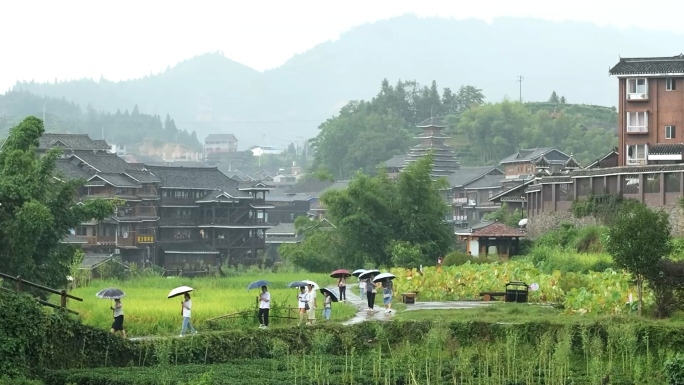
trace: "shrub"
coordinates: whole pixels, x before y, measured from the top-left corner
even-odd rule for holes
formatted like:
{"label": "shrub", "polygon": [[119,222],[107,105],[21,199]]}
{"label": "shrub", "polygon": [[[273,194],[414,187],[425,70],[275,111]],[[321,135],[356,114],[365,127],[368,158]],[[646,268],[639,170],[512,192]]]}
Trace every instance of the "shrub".
{"label": "shrub", "polygon": [[457,266],[462,265],[468,262],[477,264],[498,262],[499,258],[496,256],[473,256],[464,252],[455,251],[446,255],[442,263],[443,266]]}
{"label": "shrub", "polygon": [[664,364],[664,369],[668,383],[668,385],[684,385],[684,354],[678,353],[673,357],[671,357],[666,360]]}

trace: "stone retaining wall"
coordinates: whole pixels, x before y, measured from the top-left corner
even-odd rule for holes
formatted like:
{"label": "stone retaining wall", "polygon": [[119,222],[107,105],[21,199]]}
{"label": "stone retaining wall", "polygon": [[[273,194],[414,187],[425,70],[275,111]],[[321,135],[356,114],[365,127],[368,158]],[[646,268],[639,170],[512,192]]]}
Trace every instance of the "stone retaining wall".
{"label": "stone retaining wall", "polygon": [[[555,212],[546,213],[530,218],[527,229],[529,239],[534,239],[540,235],[550,230],[557,228],[564,223],[570,223],[577,227],[592,225],[599,225],[598,221],[593,217],[576,218],[569,212],[563,212],[559,211]],[[672,228],[672,235],[676,237],[684,237],[684,210],[678,206],[667,206],[662,208],[668,214]]]}

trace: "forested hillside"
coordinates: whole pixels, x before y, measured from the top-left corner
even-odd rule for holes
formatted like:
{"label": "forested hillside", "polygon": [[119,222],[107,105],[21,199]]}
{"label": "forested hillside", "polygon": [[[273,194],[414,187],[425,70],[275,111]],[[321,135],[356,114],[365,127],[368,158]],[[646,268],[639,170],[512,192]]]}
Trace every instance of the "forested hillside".
{"label": "forested hillside", "polygon": [[[335,40],[324,42],[290,59],[281,66],[261,73],[229,59],[231,52],[201,55],[170,67],[160,73],[122,82],[114,82],[103,79],[87,79],[38,83],[26,79],[17,83],[14,89],[25,89],[37,94],[72,100],[84,107],[90,103],[97,111],[131,110],[136,103],[142,113],[163,116],[172,114],[179,128],[197,131],[200,136],[212,133],[233,133],[238,137],[241,150],[257,144],[286,146],[294,139],[315,136],[317,126],[351,100],[370,99],[377,91],[377,83],[382,79],[415,79],[425,85],[435,78],[443,85],[474,85],[481,89],[489,102],[498,102],[507,97],[518,99],[520,89],[516,79],[522,74],[522,101],[544,101],[555,90],[570,102],[611,106],[617,104],[617,80],[608,76],[608,69],[619,61],[620,56],[672,56],[680,53],[681,36],[662,32],[611,28],[576,22],[555,22],[524,18],[500,18],[492,22],[415,17],[408,15],[355,27]],[[150,69],[140,68],[142,75]]]}
{"label": "forested hillside", "polygon": [[455,92],[448,88],[440,90],[434,80],[430,87],[422,86],[415,81],[400,81],[393,86],[385,79],[378,94],[369,101],[352,101],[342,108],[339,114],[320,125],[318,134],[311,142],[316,151],[313,166],[316,170],[330,173],[336,178],[346,178],[358,170],[373,173],[379,164],[396,155],[406,153],[410,146],[417,143],[413,137],[420,131],[415,125],[430,116],[445,117],[448,126],[445,132],[453,137],[449,142],[457,151],[462,165],[496,165],[503,158],[522,148],[555,147],[567,153],[572,153],[581,162],[586,164],[607,153],[617,144],[616,126],[617,118],[615,109],[598,106],[569,104],[558,101],[538,103],[522,103],[505,100],[498,103],[484,103],[485,97],[480,89],[473,86],[462,86]]}
{"label": "forested hillside", "polygon": [[41,97],[26,91],[12,91],[0,96],[0,138],[6,137],[10,128],[15,126],[27,116],[32,115],[41,118],[45,117],[45,126],[46,132],[68,133],[88,133],[92,139],[104,138],[111,144],[134,146],[141,143],[146,139],[150,139],[160,145],[166,142],[179,143],[193,150],[200,150],[201,146],[195,133],[177,129],[174,121],[167,115],[163,124],[159,116],[140,113],[136,104],[131,107],[132,111],[99,112],[90,106],[83,109],[75,103],[62,98]]}

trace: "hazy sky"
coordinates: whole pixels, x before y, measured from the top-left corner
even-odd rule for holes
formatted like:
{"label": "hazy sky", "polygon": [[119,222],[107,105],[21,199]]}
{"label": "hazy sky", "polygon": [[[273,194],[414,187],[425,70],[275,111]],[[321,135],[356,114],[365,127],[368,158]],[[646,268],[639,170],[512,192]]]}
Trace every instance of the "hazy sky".
{"label": "hazy sky", "polygon": [[19,1],[4,1],[0,6],[0,92],[4,92],[18,80],[52,81],[87,77],[97,79],[101,76],[113,80],[133,78],[160,71],[180,61],[205,52],[223,51],[227,57],[259,70],[277,67],[294,54],[302,52],[324,41],[337,38],[339,34],[357,25],[410,13],[420,16],[490,19],[503,16],[528,16],[554,20],[588,21],[598,24],[661,30],[684,33],[684,26],[676,15],[681,15],[684,10],[684,2],[657,0],[647,2],[631,0],[576,0],[569,2],[529,0],[520,1],[502,0],[447,0],[437,1],[371,0],[319,1],[301,0],[224,1],[124,0],[107,2],[88,0],[23,0]]}

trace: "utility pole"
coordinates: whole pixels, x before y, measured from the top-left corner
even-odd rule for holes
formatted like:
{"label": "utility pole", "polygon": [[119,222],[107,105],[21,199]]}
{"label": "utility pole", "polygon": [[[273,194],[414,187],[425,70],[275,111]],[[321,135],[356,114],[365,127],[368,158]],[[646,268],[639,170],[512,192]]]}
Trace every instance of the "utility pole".
{"label": "utility pole", "polygon": [[45,119],[46,111],[45,103],[44,102],[43,109],[43,116],[44,130],[46,127],[46,123]]}
{"label": "utility pole", "polygon": [[521,75],[519,75],[517,80],[515,81],[519,82],[519,102],[522,103],[522,82],[524,79],[525,78]]}

